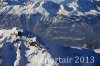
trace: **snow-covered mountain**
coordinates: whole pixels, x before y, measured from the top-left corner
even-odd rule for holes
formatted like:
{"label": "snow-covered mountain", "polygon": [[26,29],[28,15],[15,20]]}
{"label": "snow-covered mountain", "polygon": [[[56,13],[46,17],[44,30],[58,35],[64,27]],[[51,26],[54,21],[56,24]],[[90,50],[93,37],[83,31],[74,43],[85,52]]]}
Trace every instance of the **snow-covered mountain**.
{"label": "snow-covered mountain", "polygon": [[[100,1],[98,0],[69,0],[61,1],[60,3],[56,3],[50,0],[50,1],[45,0],[41,1],[25,0],[0,0],[0,66],[100,66],[100,40]],[[88,62],[84,61],[84,63],[80,61],[78,62],[80,63],[75,63],[75,58],[76,56],[82,58],[89,58],[90,62]],[[68,59],[69,57],[74,59],[70,62]],[[17,29],[21,29],[22,30],[17,30]],[[59,59],[64,58],[61,60],[59,60]],[[63,60],[63,62],[61,62],[62,60]],[[65,62],[66,60],[66,63],[63,63]],[[12,28],[15,27],[17,28]],[[93,60],[94,58],[94,62]]]}
{"label": "snow-covered mountain", "polygon": [[[65,8],[67,10],[75,12],[78,14],[85,14],[83,13],[87,14],[91,13],[91,14],[95,13],[100,12],[100,8],[99,10],[100,7],[96,4],[95,0],[67,0],[63,1],[59,4],[62,4]],[[98,0],[98,2],[99,2],[99,1]]]}
{"label": "snow-covered mountain", "polygon": [[28,32],[23,33],[25,32],[21,33],[19,32],[14,28],[11,30],[7,30],[3,29],[5,30],[0,30],[0,43],[1,49],[0,47],[1,52],[0,53],[0,57],[2,61],[0,65],[3,66],[9,66],[7,65],[12,66],[44,66],[42,65],[49,66],[56,66],[54,65],[58,66],[59,65],[55,62],[48,62],[47,60],[47,63],[45,59],[52,59],[52,58],[49,52],[43,47],[45,46],[41,46],[43,45],[39,43],[42,43],[37,40],[39,38],[37,37],[33,34],[33,35],[26,33]]}
{"label": "snow-covered mountain", "polygon": [[[100,41],[98,40],[100,37],[100,7],[98,3],[100,2],[100,1],[94,0],[66,0],[59,3],[56,3],[52,1],[44,1],[34,2],[33,0],[19,1],[17,0],[17,3],[16,1],[12,1],[8,0],[6,1],[2,0],[0,6],[0,28],[10,29],[14,27],[16,27],[27,30],[33,32],[34,32],[39,35],[44,37],[53,42],[57,42],[55,43],[64,46],[84,46],[84,44],[90,45],[92,42],[93,41]],[[98,47],[95,47],[95,49],[100,47],[98,42]],[[92,48],[94,49],[93,44],[90,48]],[[20,2],[24,4],[22,4],[18,3]]]}
{"label": "snow-covered mountain", "polygon": [[[99,56],[100,54],[94,52],[94,51],[86,49],[79,49],[68,47],[61,47],[54,44],[49,43],[49,42],[42,38],[31,32],[26,31],[22,30],[16,30],[16,28],[12,28],[14,29],[10,29],[8,30],[4,29],[0,30],[0,66],[9,66],[7,65],[12,66],[68,66],[66,65],[71,66],[98,66],[100,65],[99,61],[100,57]],[[81,57],[86,57],[90,58],[95,57],[95,62],[92,61],[87,63],[88,62],[81,63],[83,64],[79,63],[80,64],[75,63],[75,57],[77,56]],[[72,60],[74,61],[69,62],[68,59],[69,57],[74,59]]]}
{"label": "snow-covered mountain", "polygon": [[100,5],[99,7],[96,3],[100,2],[98,1],[95,2],[94,0],[67,0],[63,1],[60,3],[59,4],[52,1],[47,1],[35,2],[31,0],[27,1],[27,0],[24,2],[24,0],[21,1],[21,2],[25,4],[20,4],[20,1],[21,0],[17,1],[12,1],[8,0],[4,2],[5,1],[3,1],[5,5],[2,4],[2,7],[0,6],[1,7],[0,12],[2,14],[6,14],[4,13],[9,14],[24,14],[22,13],[27,14],[34,14],[38,12],[44,16],[53,16],[57,14],[69,15],[73,14],[82,15],[92,14],[97,15],[95,14],[100,14]]}

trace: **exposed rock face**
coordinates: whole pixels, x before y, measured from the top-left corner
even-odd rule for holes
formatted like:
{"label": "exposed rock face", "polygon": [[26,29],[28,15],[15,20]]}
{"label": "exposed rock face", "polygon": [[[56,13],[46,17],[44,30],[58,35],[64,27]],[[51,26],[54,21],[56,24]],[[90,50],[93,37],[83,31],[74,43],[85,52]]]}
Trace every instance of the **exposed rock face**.
{"label": "exposed rock face", "polygon": [[[7,65],[14,66],[35,66],[33,65],[38,66],[43,66],[41,65],[50,66],[48,65],[53,66],[58,66],[58,63],[56,62],[50,62],[46,59],[53,59],[52,57],[44,47],[41,43],[41,41],[39,41],[40,39],[38,41],[38,37],[29,33],[27,34],[25,34],[26,32],[25,33],[21,32],[23,34],[19,35],[15,34],[16,31],[18,34],[18,30],[13,29],[11,30],[7,30],[3,29],[5,30],[0,30],[0,36],[2,32],[3,36],[1,37],[0,38],[0,43],[1,41],[0,46],[0,61],[1,59],[0,65],[5,66],[9,66]],[[31,36],[26,36],[29,35]],[[35,43],[34,45],[32,44]]]}
{"label": "exposed rock face", "polygon": [[48,17],[46,18],[41,15],[42,14],[28,15],[22,14],[21,16],[15,15],[1,15],[2,17],[0,19],[0,28],[4,28],[8,29],[17,26],[15,27],[22,28],[29,31],[34,32],[39,35],[45,37],[49,40],[53,42],[55,42],[60,45],[65,46],[77,46],[81,44],[86,44],[99,37],[100,37],[100,28],[99,24],[100,26],[99,18],[100,16],[99,15],[95,16],[91,15],[85,16],[67,16],[57,15],[54,17]]}
{"label": "exposed rock face", "polygon": [[97,38],[93,40],[87,45],[87,48],[94,49],[99,49],[100,47],[100,38]]}
{"label": "exposed rock face", "polygon": [[[39,35],[44,37],[53,42],[55,42],[60,45],[65,46],[79,46],[81,44],[86,44],[91,41],[95,39],[100,37],[100,21],[99,17],[100,17],[99,7],[98,2],[100,1],[92,0],[69,0],[63,1],[60,3],[56,3],[52,1],[47,1],[35,2],[31,0],[23,2],[25,3],[23,4],[19,3],[22,1],[18,0],[20,1],[16,0],[18,1],[16,5],[16,2],[12,4],[10,2],[8,5],[0,6],[0,28],[3,28],[8,29],[13,27],[17,27],[22,29],[22,28],[29,31],[34,32]],[[10,0],[6,1],[7,2]],[[83,6],[86,5],[85,7]]]}

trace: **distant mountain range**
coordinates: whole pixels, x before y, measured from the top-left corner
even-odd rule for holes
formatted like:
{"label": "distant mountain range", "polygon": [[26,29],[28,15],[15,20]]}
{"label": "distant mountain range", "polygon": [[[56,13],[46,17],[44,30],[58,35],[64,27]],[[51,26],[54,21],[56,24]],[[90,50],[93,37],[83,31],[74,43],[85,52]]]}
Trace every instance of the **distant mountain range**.
{"label": "distant mountain range", "polygon": [[8,1],[3,1],[3,5],[1,6],[0,7],[1,8],[0,11],[1,14],[6,14],[4,13],[9,14],[34,14],[38,12],[39,13],[43,15],[44,16],[53,16],[57,14],[68,15],[73,15],[73,14],[77,15],[81,15],[94,14],[92,15],[100,14],[100,4],[99,6],[100,1],[90,0],[66,0],[59,3],[56,3],[52,1],[45,1],[35,2],[32,0],[27,0],[25,1],[21,0],[17,1],[13,1],[7,0]]}
{"label": "distant mountain range", "polygon": [[[86,45],[91,44],[92,44],[90,48],[90,45],[89,48],[96,49],[94,48],[99,48],[100,28],[100,4],[99,6],[100,1],[98,0],[66,0],[59,3],[56,3],[52,1],[43,1],[35,2],[32,0],[29,0],[25,1],[0,1],[0,28],[10,29],[14,27],[22,28],[29,31],[34,32],[39,35],[45,37],[49,40],[58,44],[62,46],[79,46],[83,47],[85,43]],[[95,43],[96,41],[98,46],[95,46]]]}

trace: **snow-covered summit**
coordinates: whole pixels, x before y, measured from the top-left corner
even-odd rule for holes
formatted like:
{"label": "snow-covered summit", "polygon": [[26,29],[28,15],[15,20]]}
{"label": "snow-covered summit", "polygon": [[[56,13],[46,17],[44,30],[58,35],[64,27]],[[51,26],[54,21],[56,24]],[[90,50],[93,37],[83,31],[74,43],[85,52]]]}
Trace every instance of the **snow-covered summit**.
{"label": "snow-covered summit", "polygon": [[[39,36],[34,35],[36,34],[31,34],[31,32],[29,32],[22,30],[16,30],[16,28],[12,28],[14,29],[5,30],[7,29],[0,30],[0,65],[5,66],[9,66],[7,65],[12,66],[68,66],[66,65],[71,66],[99,66],[100,64],[99,62],[98,64],[100,57],[99,59],[99,54],[98,54],[91,50],[85,49],[81,49],[66,47],[61,47],[54,44],[49,43],[43,38],[39,38]],[[89,57],[95,57],[95,62],[91,64],[91,63],[76,64],[74,61],[76,56]],[[73,58],[73,61],[69,62],[68,60],[69,58]]]}
{"label": "snow-covered summit", "polygon": [[[44,1],[36,2],[29,0],[30,1],[25,1],[24,5],[18,4],[20,5],[16,4],[18,5],[14,4],[10,4],[12,2],[11,0],[10,3],[9,3],[8,2],[8,1],[7,1],[2,4],[2,3],[1,1],[1,4],[0,9],[1,7],[0,12],[2,14],[34,14],[38,12],[44,16],[53,16],[57,14],[69,15],[70,13],[70,15],[73,14],[83,15],[84,14],[95,14],[93,15],[98,14],[99,14],[99,9],[100,11],[99,7],[100,8],[96,3],[100,2],[99,1],[95,1],[97,2],[90,0],[69,0],[71,1],[67,0],[63,1],[60,3],[59,4],[52,1]],[[7,5],[2,6],[4,5],[3,4],[5,4],[8,3]],[[62,6],[62,7],[59,6],[63,5]]]}
{"label": "snow-covered summit", "polygon": [[[91,13],[89,14],[100,12],[99,6],[97,6],[96,2],[93,0],[66,0],[64,1],[63,1],[59,4],[62,4],[65,8],[67,10],[73,11],[77,13],[78,14],[87,14]],[[98,0],[98,2],[99,2],[99,1]]]}
{"label": "snow-covered summit", "polygon": [[[54,44],[49,43],[43,38],[40,39],[39,37],[35,35],[25,31],[25,32],[24,34],[24,30],[16,30],[16,28],[12,28],[14,29],[5,30],[7,29],[0,30],[0,65],[5,66],[68,66],[66,65],[71,66],[91,66],[91,64],[91,63],[76,64],[74,61],[76,59],[73,57],[80,56],[84,57],[86,56],[91,57],[95,57],[95,61],[96,62],[92,63],[92,66],[99,66],[100,64],[99,62],[98,64],[100,57],[99,59],[99,54],[98,54],[91,50],[85,49],[81,49],[66,47],[61,47]],[[73,59],[73,61],[69,62],[68,59],[69,57]],[[43,41],[43,42],[41,41],[42,39]],[[43,43],[44,42],[46,43]]]}
{"label": "snow-covered summit", "polygon": [[2,60],[0,64],[3,66],[9,66],[7,65],[12,66],[44,66],[42,65],[49,66],[54,66],[57,65],[55,66],[59,65],[55,62],[50,62],[48,59],[52,60],[53,59],[51,55],[50,56],[50,52],[49,54],[46,49],[41,45],[37,39],[37,37],[32,35],[29,35],[25,37],[25,35],[19,31],[17,30],[16,29],[16,28],[11,29],[13,30],[7,30],[3,29],[5,30],[0,30],[0,52],[1,50],[0,54],[0,58],[2,56],[1,60]]}

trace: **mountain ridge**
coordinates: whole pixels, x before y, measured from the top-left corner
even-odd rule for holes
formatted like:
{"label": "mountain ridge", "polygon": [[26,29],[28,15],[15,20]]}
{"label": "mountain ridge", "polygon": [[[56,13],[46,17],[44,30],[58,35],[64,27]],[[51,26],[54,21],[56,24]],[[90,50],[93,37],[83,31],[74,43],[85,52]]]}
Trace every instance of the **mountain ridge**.
{"label": "mountain ridge", "polygon": [[[81,47],[81,49],[69,47],[62,47],[55,44],[49,43],[45,38],[37,36],[31,32],[26,31],[21,29],[22,30],[16,30],[15,26],[14,28],[10,29],[9,30],[5,29],[0,30],[0,44],[1,42],[0,47],[0,65],[6,66],[10,65],[11,66],[39,66],[66,66],[66,65],[71,66],[75,65],[76,66],[81,66],[79,65],[84,66],[96,66],[94,65],[98,66],[100,65],[99,61],[100,57],[99,56],[100,54],[93,51],[94,50],[89,50],[84,48],[83,50]],[[81,54],[83,58],[88,57],[95,57],[95,62],[91,64],[92,63],[84,63],[80,64],[82,63],[77,64],[74,62],[75,58],[73,57],[79,56],[79,58]],[[69,60],[67,63],[68,56],[69,57],[73,58],[73,60],[70,64]],[[40,41],[41,39],[44,43],[44,44],[40,42],[42,41]],[[55,61],[52,60],[56,59],[55,60]],[[66,62],[63,61],[66,60]],[[60,57],[60,61],[59,59]]]}
{"label": "mountain ridge", "polygon": [[[85,15],[92,14],[97,15],[95,14],[100,14],[100,9],[98,8],[100,8],[97,4],[96,6],[96,2],[98,3],[100,1],[95,1],[97,2],[93,1],[91,1],[87,0],[89,1],[85,0],[86,1],[82,0],[77,0],[79,1],[74,1],[73,3],[73,1],[69,3],[68,3],[65,1],[59,2],[61,3],[56,3],[52,1],[48,1],[34,2],[28,1],[31,2],[27,5],[15,5],[17,4],[11,5],[10,4],[0,7],[1,8],[0,13],[3,14],[7,13],[8,14],[34,14],[38,12],[44,16],[53,16],[57,14],[68,15],[74,15],[72,14],[79,15]],[[27,1],[26,4],[28,3]]]}

